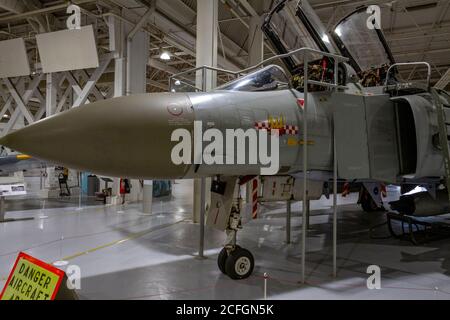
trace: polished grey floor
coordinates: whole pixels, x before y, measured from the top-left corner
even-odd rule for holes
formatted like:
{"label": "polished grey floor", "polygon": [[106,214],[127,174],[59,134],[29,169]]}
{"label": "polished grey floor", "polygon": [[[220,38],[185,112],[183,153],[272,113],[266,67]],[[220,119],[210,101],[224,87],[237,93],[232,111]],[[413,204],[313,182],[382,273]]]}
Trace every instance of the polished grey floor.
{"label": "polished grey floor", "polygon": [[[248,223],[238,237],[241,245],[254,253],[257,263],[254,275],[245,281],[232,281],[217,269],[216,258],[226,237],[220,231],[206,230],[206,260],[196,259],[199,227],[190,222],[192,208],[191,199],[192,181],[175,183],[173,198],[154,201],[154,215],[142,215],[138,204],[115,207],[85,206],[80,210],[77,205],[18,211],[19,205],[15,204],[7,214],[8,218],[34,217],[34,220],[0,224],[0,286],[3,286],[17,254],[22,250],[47,262],[66,260],[82,269],[82,289],[77,291],[81,299],[264,299],[264,273],[268,273],[268,297],[274,299],[450,299],[450,239],[419,246],[393,239],[382,239],[388,234],[386,227],[378,228],[373,238],[369,236],[369,228],[385,220],[383,213],[365,214],[355,205],[356,194],[339,200],[339,219],[338,278],[331,277],[332,267],[331,201],[324,199],[312,203],[311,229],[307,238],[307,285],[300,285],[300,243],[301,231],[300,204],[295,204],[292,230],[293,244],[285,244],[286,220],[285,206],[281,203],[264,205],[259,219]],[[371,265],[379,265],[382,271],[382,290],[367,290],[367,268]]]}

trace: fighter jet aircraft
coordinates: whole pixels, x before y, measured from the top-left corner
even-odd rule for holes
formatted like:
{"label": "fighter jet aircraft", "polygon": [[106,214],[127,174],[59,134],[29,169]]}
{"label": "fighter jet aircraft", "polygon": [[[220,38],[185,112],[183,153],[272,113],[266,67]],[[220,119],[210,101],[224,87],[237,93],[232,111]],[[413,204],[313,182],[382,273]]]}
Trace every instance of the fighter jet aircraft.
{"label": "fighter jet aircraft", "polygon": [[3,175],[23,171],[42,168],[46,168],[47,164],[45,162],[24,154],[9,154],[11,155],[0,156],[0,175]]}
{"label": "fighter jet aircraft", "polygon": [[[184,179],[213,177],[212,203],[209,209],[207,224],[227,232],[227,243],[218,260],[219,268],[233,279],[244,279],[251,275],[255,264],[252,254],[236,244],[236,233],[241,227],[241,208],[235,196],[237,187],[258,175],[264,178],[263,195],[273,200],[313,200],[329,193],[336,159],[339,180],[361,184],[364,208],[375,209],[382,205],[382,184],[398,185],[406,189],[424,185],[432,194],[447,184],[444,161],[448,152],[447,133],[443,136],[438,123],[441,107],[450,120],[450,96],[444,91],[431,91],[427,83],[424,88],[400,81],[398,68],[380,29],[367,27],[367,8],[356,11],[341,21],[329,35],[307,2],[301,1],[296,5],[288,1],[280,1],[268,16],[263,29],[273,46],[282,56],[282,64],[265,67],[209,92],[152,94],[129,96],[89,104],[41,121],[0,139],[0,143],[44,160],[63,164],[68,167],[102,175],[143,179]],[[286,22],[289,14],[298,20],[298,26]],[[295,50],[308,56],[308,65],[300,55],[292,54]],[[428,214],[441,214],[444,210],[440,208]],[[308,182],[305,189],[302,179],[306,177]],[[298,51],[303,46],[311,49]]]}

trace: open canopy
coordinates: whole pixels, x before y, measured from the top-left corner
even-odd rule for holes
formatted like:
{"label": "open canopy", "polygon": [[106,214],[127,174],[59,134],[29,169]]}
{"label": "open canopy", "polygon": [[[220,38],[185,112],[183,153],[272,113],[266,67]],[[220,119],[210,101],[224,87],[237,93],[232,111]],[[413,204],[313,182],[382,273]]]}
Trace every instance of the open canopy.
{"label": "open canopy", "polygon": [[373,69],[377,69],[391,65],[395,62],[390,49],[380,28],[375,25],[371,28],[368,27],[368,20],[371,15],[367,12],[369,7],[363,7],[349,15],[339,22],[334,31],[333,38],[343,55],[351,59],[351,63],[354,69],[361,73]]}
{"label": "open canopy", "polygon": [[[299,1],[282,0],[275,5],[271,11],[266,17],[262,29],[268,39],[278,54],[285,54],[300,48],[306,47],[320,51],[331,53],[337,53],[331,39],[314,11],[307,2]],[[292,56],[282,59],[287,70],[293,75],[298,73],[298,70],[302,69],[303,62],[301,56]],[[316,55],[313,59],[314,60],[323,58],[319,55]]]}

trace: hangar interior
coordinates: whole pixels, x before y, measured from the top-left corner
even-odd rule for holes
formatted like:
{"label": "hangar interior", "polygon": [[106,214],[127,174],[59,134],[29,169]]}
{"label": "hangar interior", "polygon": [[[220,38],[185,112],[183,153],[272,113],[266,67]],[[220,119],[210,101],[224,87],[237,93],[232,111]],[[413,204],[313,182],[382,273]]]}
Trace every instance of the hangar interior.
{"label": "hangar interior", "polygon": [[[30,157],[2,147],[0,185],[9,186],[9,191],[2,187],[0,222],[0,287],[4,286],[17,255],[24,252],[63,268],[72,265],[80,266],[82,286],[75,291],[81,299],[297,299],[450,299],[450,238],[415,244],[389,236],[385,211],[364,212],[358,204],[359,189],[337,197],[337,221],[333,221],[333,197],[323,196],[318,200],[308,202],[308,221],[304,220],[305,206],[303,202],[258,202],[256,213],[238,234],[239,242],[253,253],[256,263],[252,277],[239,281],[231,280],[217,268],[217,258],[226,242],[224,233],[202,225],[202,183],[198,180],[171,180],[149,181],[98,175],[94,172],[83,172]],[[280,54],[262,31],[264,19],[278,3],[274,0],[84,0],[73,1],[35,0],[0,0],[0,128],[2,137],[47,118],[102,100],[145,93],[204,91],[212,90],[236,78],[240,71]],[[398,68],[399,77],[408,82],[423,81],[428,75],[432,86],[450,90],[450,0],[349,1],[309,0],[309,4],[329,33],[333,33],[337,23],[362,6],[373,5],[380,7],[381,26],[387,43],[397,64],[424,61],[430,64],[430,75],[423,66],[407,65]],[[289,50],[295,50],[308,41],[293,10],[276,22],[284,43],[292,44]],[[368,266],[380,266],[383,275],[381,290],[367,290]],[[239,191],[247,216],[255,214],[252,187],[249,183]],[[400,188],[387,185],[383,204],[400,199]],[[66,29],[80,17],[81,28],[74,38]],[[439,221],[450,226],[449,216],[441,215]],[[107,118],[107,114],[98,114],[99,125]],[[298,1],[289,1],[288,8],[295,7]],[[333,239],[333,227],[337,232],[337,239]],[[333,262],[335,243],[337,256]],[[210,65],[214,70],[201,69]]]}

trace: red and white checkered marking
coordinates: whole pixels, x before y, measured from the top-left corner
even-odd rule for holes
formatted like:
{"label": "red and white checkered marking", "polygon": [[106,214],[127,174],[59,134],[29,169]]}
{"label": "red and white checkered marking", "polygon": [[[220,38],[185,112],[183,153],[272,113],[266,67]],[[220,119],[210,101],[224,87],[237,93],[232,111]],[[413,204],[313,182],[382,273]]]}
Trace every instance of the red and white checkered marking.
{"label": "red and white checkered marking", "polygon": [[258,122],[255,124],[255,128],[258,130],[264,130],[271,131],[271,129],[269,125],[268,121],[263,121],[265,122]]}
{"label": "red and white checkered marking", "polygon": [[255,123],[255,128],[258,130],[266,130],[270,132],[278,130],[280,136],[287,134],[288,135],[295,135],[299,134],[299,126],[285,125],[284,128],[276,129],[272,129],[270,126],[268,121],[263,121],[265,122],[259,122]]}
{"label": "red and white checkered marking", "polygon": [[291,135],[295,135],[299,134],[299,128],[297,126],[293,126],[287,125],[286,127],[285,125],[286,134]]}

